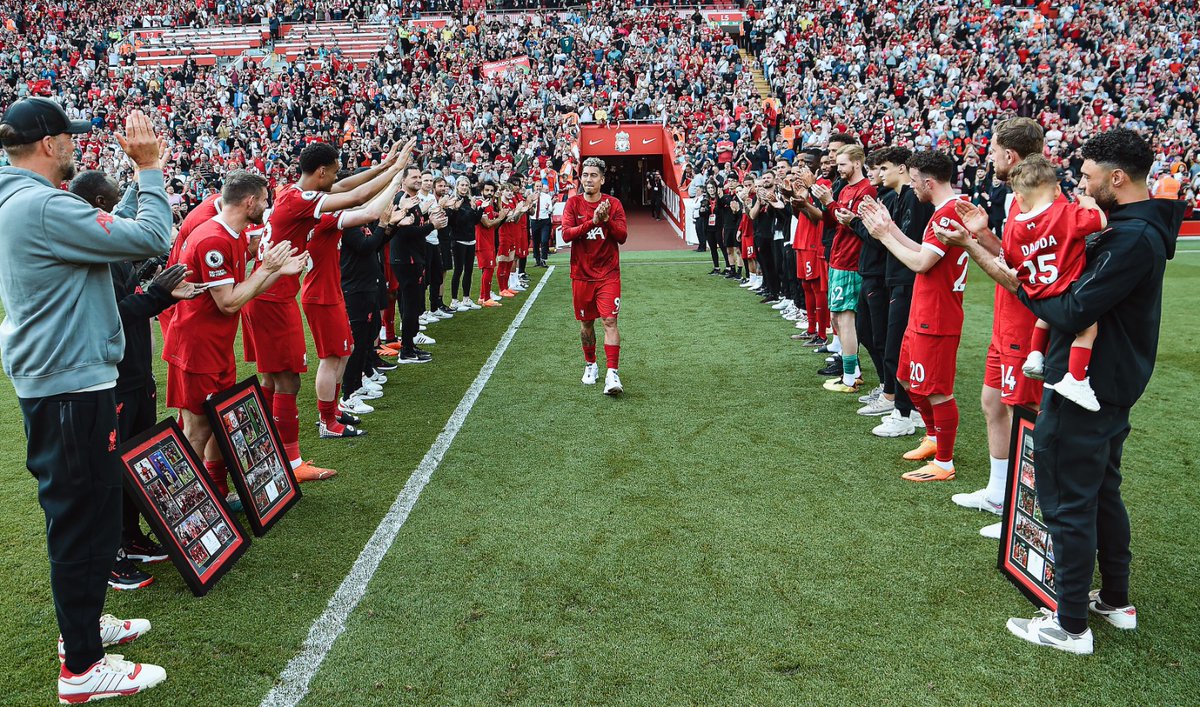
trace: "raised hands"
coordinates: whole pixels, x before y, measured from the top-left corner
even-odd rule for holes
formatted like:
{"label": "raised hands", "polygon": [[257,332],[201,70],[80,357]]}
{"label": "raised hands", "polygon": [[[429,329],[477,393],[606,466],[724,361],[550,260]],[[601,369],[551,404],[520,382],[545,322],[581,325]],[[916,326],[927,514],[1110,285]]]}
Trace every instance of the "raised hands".
{"label": "raised hands", "polygon": [[862,199],[858,210],[858,214],[869,233],[875,238],[879,239],[893,227],[894,223],[885,206],[868,195]]}
{"label": "raised hands", "polygon": [[297,255],[298,249],[291,245],[290,241],[282,241],[269,248],[263,255],[261,261],[263,269],[272,273],[277,272],[282,275],[297,275],[301,273],[304,267],[305,259],[303,254]]}
{"label": "raised hands", "polygon": [[833,197],[832,190],[828,187],[822,184],[814,184],[811,189],[812,194],[823,204],[827,206],[829,204],[833,201]]}
{"label": "raised hands", "polygon": [[960,199],[955,204],[955,210],[957,214],[962,221],[964,226],[972,233],[979,233],[987,231],[989,227],[989,221],[987,212],[980,206],[965,200]]}
{"label": "raised hands", "polygon": [[124,135],[117,133],[115,137],[124,152],[135,164],[139,170],[146,169],[162,169],[162,155],[165,144],[161,143],[154,130],[153,125],[149,117],[139,110],[132,110],[127,117]]}

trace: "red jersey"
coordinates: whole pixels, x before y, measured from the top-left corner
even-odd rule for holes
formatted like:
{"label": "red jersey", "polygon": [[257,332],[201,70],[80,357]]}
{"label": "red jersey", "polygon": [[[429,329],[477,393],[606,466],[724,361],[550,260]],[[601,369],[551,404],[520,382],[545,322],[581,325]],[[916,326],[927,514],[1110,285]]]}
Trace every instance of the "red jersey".
{"label": "red jersey", "polygon": [[[484,226],[481,219],[475,226],[476,245],[483,248],[489,252],[495,248],[495,227],[489,228]],[[488,203],[481,209],[481,215],[491,221],[496,218],[498,211],[496,207],[493,203]]]}
{"label": "red jersey", "polygon": [[794,250],[800,250],[823,251],[823,246],[821,241],[823,228],[822,221],[811,221],[804,213],[797,210],[796,218],[797,222],[792,245]]}
{"label": "red jersey", "polygon": [[942,245],[933,231],[933,224],[945,226],[951,222],[962,223],[955,209],[956,197],[938,206],[924,232],[922,248],[932,251],[940,256],[938,262],[926,272],[916,274],[912,294],[912,301],[907,331],[922,334],[950,336],[961,336],[963,320],[963,296],[968,270],[969,256],[962,247]]}
{"label": "red jersey", "polygon": [[[628,234],[625,212],[620,202],[612,196],[602,194],[600,200],[594,203],[588,202],[583,195],[572,196],[566,202],[562,218],[563,239],[571,244],[571,279],[587,281],[620,280],[619,245],[625,243]],[[604,201],[610,202],[610,214],[608,222],[593,224],[595,209]]]}
{"label": "red jersey", "polygon": [[860,204],[865,196],[877,197],[877,189],[865,178],[854,184],[845,186],[835,200],[827,208],[826,215],[836,226],[829,261],[829,267],[844,271],[857,271],[862,242],[852,229],[837,222],[834,213],[837,208],[844,208],[856,213]]}
{"label": "red jersey", "polygon": [[303,303],[330,305],[344,304],[344,297],[341,287],[340,255],[342,235],[339,218],[324,215],[313,230],[307,246],[308,258],[307,271],[303,281],[301,299]]}
{"label": "red jersey", "polygon": [[[1028,351],[1034,326],[1038,318],[1016,296],[997,284],[995,296],[993,323],[993,345],[1002,354],[1024,356]],[[1014,218],[1021,212],[1014,198],[1010,205],[1001,240],[1001,250],[1007,263],[1014,263],[1012,252],[1019,254],[1020,250],[1012,245],[1016,229],[1021,227]],[[1020,262],[1020,258],[1016,258],[1015,262]]]}
{"label": "red jersey", "polygon": [[[1083,271],[1085,264],[1085,237],[1104,228],[1102,213],[1068,201],[1061,193],[1053,202],[1035,211],[1012,215],[1006,226],[1003,245],[1005,260],[1016,269],[1023,289],[1033,299],[1042,299],[1063,294]],[[1013,234],[1008,238],[1010,226]]]}
{"label": "red jersey", "polygon": [[[225,315],[217,306],[210,293],[204,293],[194,299],[181,301],[174,306],[172,331],[187,332],[186,336],[168,336],[164,342],[163,359],[190,373],[222,373],[235,370],[234,346],[239,320],[239,314]],[[231,229],[217,216],[195,227],[181,250],[180,261],[193,273],[191,281],[235,285],[245,280],[246,260],[246,247],[241,235]]]}
{"label": "red jersey", "polygon": [[[287,187],[276,196],[268,222],[268,228],[260,243],[260,251],[264,252],[274,245],[285,241],[289,242],[301,252],[305,252],[315,229],[324,216],[336,222],[338,214],[322,214],[321,207],[328,193],[316,191],[304,191],[294,184]],[[272,301],[294,301],[300,287],[300,279],[298,275],[280,277],[272,287],[260,295],[262,299]]]}
{"label": "red jersey", "polygon": [[214,194],[203,201],[187,214],[181,224],[168,257],[167,267],[177,264],[184,243],[191,232],[198,226],[212,219],[218,212],[218,202],[221,194]]}

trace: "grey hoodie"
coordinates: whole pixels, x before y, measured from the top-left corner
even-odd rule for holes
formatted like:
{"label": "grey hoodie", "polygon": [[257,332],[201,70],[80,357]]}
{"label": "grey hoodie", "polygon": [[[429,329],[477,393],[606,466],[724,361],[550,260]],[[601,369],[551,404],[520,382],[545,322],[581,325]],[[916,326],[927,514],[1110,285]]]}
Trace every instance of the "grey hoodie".
{"label": "grey hoodie", "polygon": [[4,166],[0,170],[0,296],[6,315],[0,326],[0,359],[20,398],[40,398],[114,383],[125,344],[108,264],[113,261],[146,259],[169,250],[172,219],[161,170],[140,171],[136,218],[130,219],[109,215],[31,171]]}

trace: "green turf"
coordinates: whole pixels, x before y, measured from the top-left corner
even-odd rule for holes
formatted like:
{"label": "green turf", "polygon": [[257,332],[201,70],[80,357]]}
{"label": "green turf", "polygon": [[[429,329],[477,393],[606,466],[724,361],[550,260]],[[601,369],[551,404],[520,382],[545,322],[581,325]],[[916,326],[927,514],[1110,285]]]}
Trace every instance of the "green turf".
{"label": "green turf", "polygon": [[[974,534],[993,517],[953,507],[947,496],[984,483],[987,457],[977,398],[990,319],[990,289],[972,272],[960,369],[959,483],[915,486],[898,480],[910,440],[880,440],[868,434],[873,423],[852,414],[857,404],[819,389],[818,358],[787,339],[791,330],[734,284],[708,276],[703,253],[629,253],[622,283],[622,371],[628,392],[616,401],[578,384],[581,365],[565,267],[552,276],[312,685],[306,704],[595,704],[1030,703],[1187,703],[1200,687],[1200,627],[1197,459],[1200,449],[1192,411],[1200,365],[1200,259],[1186,254],[1169,267],[1159,369],[1135,414],[1124,467],[1133,528],[1133,590],[1142,626],[1129,634],[1096,623],[1097,655],[1084,659],[1026,645],[1006,634],[1004,620],[1033,609],[995,569],[996,545]],[[156,630],[125,650],[129,657],[166,665],[170,678],[144,704],[256,705],[283,668],[519,307],[512,305],[435,325],[435,364],[400,369],[362,441],[317,442],[307,417],[302,439],[306,455],[343,470],[335,481],[305,487],[306,498],[203,599],[193,599],[170,567],[157,566],[158,585],[110,600],[115,614],[148,616]],[[0,516],[0,604],[14,630],[0,665],[8,690],[2,702],[45,704],[53,695],[53,621],[34,484],[23,470],[22,433],[10,387],[4,387],[3,494],[8,512]],[[302,396],[302,415],[313,416],[310,376]]]}

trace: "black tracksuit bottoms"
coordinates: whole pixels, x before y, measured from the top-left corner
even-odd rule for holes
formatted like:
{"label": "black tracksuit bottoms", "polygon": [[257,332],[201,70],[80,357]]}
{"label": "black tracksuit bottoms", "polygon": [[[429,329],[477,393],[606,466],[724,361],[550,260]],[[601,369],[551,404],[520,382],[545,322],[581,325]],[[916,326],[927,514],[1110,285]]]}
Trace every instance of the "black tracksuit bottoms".
{"label": "black tracksuit bottoms", "polygon": [[104,656],[99,627],[114,558],[121,543],[123,491],[122,466],[117,452],[118,436],[115,389],[20,399],[27,439],[27,468],[37,480],[39,502],[45,514],[51,588],[59,627],[64,641],[67,669],[80,673]]}
{"label": "black tracksuit bottoms", "polygon": [[419,331],[419,320],[423,310],[425,264],[420,262],[414,263],[400,263],[392,262],[392,269],[399,283],[397,299],[398,299],[401,317],[401,342],[403,350],[411,350],[414,345],[414,337]]}
{"label": "black tracksuit bottoms", "polygon": [[891,286],[888,301],[886,319],[886,338],[883,348],[883,357],[884,373],[880,375],[884,394],[895,395],[895,406],[899,414],[907,417],[913,412],[913,405],[905,389],[897,383],[897,371],[903,338],[908,322],[911,305],[912,287],[908,284]]}
{"label": "black tracksuit bottoms", "polygon": [[1123,445],[1130,431],[1129,408],[1102,403],[1100,412],[1089,412],[1046,389],[1034,432],[1035,478],[1039,502],[1053,541],[1055,579],[1059,615],[1064,618],[1086,621],[1088,614],[1088,598],[1097,559],[1104,593],[1119,596],[1128,594],[1131,555],[1129,518],[1120,493],[1121,476],[1120,469]]}
{"label": "black tracksuit bottoms", "polygon": [[865,347],[871,359],[882,384],[886,374],[886,365],[884,361],[884,352],[888,331],[888,307],[889,293],[883,277],[863,277],[856,315],[856,331],[860,346]]}

